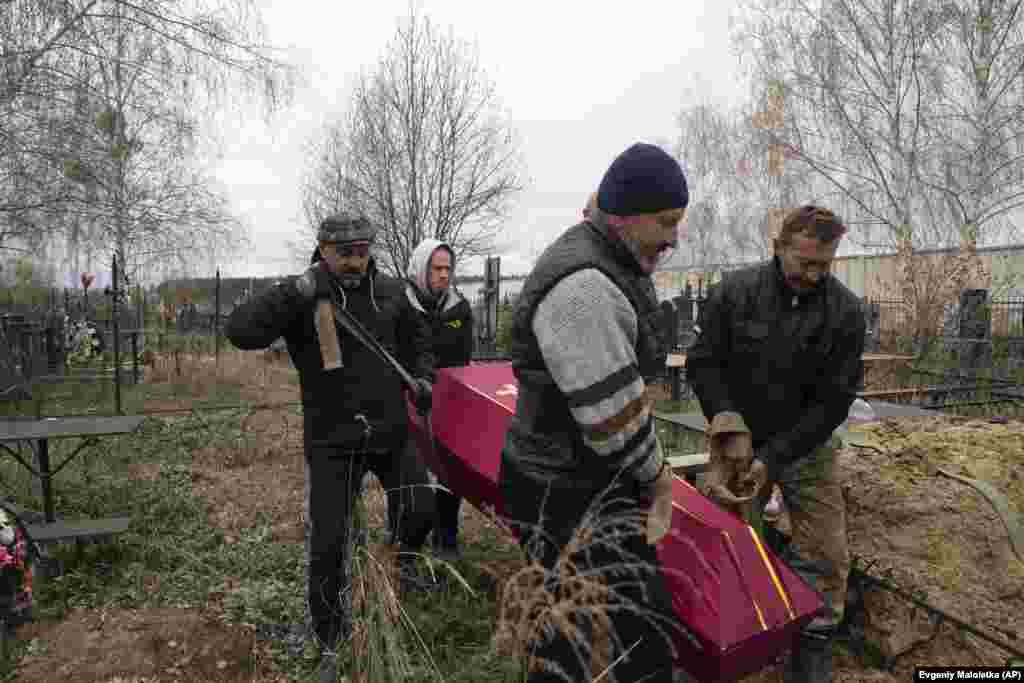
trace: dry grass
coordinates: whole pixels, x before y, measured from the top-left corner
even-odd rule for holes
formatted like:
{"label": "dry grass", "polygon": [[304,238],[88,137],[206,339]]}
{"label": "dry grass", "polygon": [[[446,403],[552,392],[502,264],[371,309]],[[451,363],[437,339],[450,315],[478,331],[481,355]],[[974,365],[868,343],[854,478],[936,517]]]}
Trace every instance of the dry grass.
{"label": "dry grass", "polygon": [[230,349],[221,351],[218,359],[210,355],[178,351],[166,353],[153,353],[148,357],[150,372],[148,379],[149,383],[166,383],[185,384],[191,387],[196,396],[202,396],[216,386],[226,384],[243,386],[255,392],[278,389],[288,385],[289,367],[287,359],[281,359],[274,355],[264,355],[259,363],[254,363],[252,353]]}
{"label": "dry grass", "polygon": [[[630,553],[619,541],[624,536],[645,535],[646,516],[642,514],[609,514],[609,508],[618,506],[623,501],[608,498],[606,489],[593,502],[567,545],[561,549],[553,567],[549,569],[532,560],[505,581],[500,594],[495,646],[502,656],[525,658],[528,670],[550,672],[570,682],[572,678],[554,662],[535,655],[538,646],[557,638],[566,639],[576,653],[578,663],[584,671],[590,671],[593,681],[616,680],[615,665],[637,644],[630,641],[635,634],[618,633],[612,620],[616,614],[629,613],[638,616],[663,637],[669,649],[673,625],[643,601],[637,602],[619,590],[618,586],[628,584],[632,587],[643,582],[642,574],[660,570]],[[615,567],[590,568],[584,559],[594,553],[613,554],[622,560]],[[607,579],[611,574],[617,581],[610,586]],[[498,519],[496,523],[511,533]]]}
{"label": "dry grass", "polygon": [[[672,626],[659,622],[659,614],[624,597],[606,583],[603,573],[586,569],[578,560],[594,550],[613,551],[623,557],[620,572],[627,574],[653,570],[620,548],[616,539],[624,532],[643,535],[645,518],[607,520],[600,514],[605,503],[598,499],[570,543],[562,551],[554,568],[548,571],[538,563],[519,563],[499,586],[498,613],[493,642],[498,657],[518,657],[529,669],[559,672],[556,664],[531,655],[537,644],[556,636],[566,638],[578,652],[582,666],[594,673],[594,680],[616,680],[614,654],[630,650],[629,634],[615,633],[612,619],[617,612],[629,611],[652,621],[659,631],[666,634]],[[353,618],[351,658],[347,672],[353,682],[444,679],[407,611],[397,587],[394,550],[386,545],[354,548],[350,599]],[[269,404],[276,397],[294,400],[297,396],[288,361],[269,353],[261,355],[229,350],[221,352],[219,360],[186,352],[154,354],[149,358],[149,381],[187,386],[188,393],[197,398],[209,395],[217,386],[241,385],[244,397]],[[272,464],[284,458],[301,458],[301,418],[283,412],[255,409],[241,415],[240,434],[259,434],[258,440],[243,439],[232,449],[205,449],[194,454],[196,477],[222,471],[224,477],[236,477],[261,463]],[[374,477],[369,479],[359,510],[367,528],[386,528],[387,500],[384,489]],[[498,527],[509,539],[514,537],[496,516],[471,513],[463,531],[467,538],[483,531],[483,526]],[[434,561],[427,566],[452,575],[459,590],[474,591],[455,567]],[[234,524],[213,520],[234,538],[243,531]]]}

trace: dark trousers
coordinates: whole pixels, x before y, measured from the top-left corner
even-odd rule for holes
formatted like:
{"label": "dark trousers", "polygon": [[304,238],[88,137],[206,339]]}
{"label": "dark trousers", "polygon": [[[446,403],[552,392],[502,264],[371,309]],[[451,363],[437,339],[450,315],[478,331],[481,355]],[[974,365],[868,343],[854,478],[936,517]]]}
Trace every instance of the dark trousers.
{"label": "dark trousers", "polygon": [[[447,547],[455,546],[457,542],[459,523],[459,514],[462,501],[461,497],[447,490],[437,489],[435,493],[437,514],[434,532],[435,536],[435,544]],[[445,482],[440,482],[446,486]]]}
{"label": "dark trousers", "polygon": [[[559,568],[570,561],[578,575],[599,579],[614,595],[612,608],[604,611],[606,621],[599,640],[593,627],[602,609],[574,608],[574,624],[587,636],[585,648],[573,643],[555,623],[553,636],[529,645],[532,654],[528,683],[592,680],[627,651],[602,680],[625,682],[671,683],[673,656],[670,636],[679,625],[654,547],[647,544],[644,535],[647,506],[638,499],[630,486],[614,485],[609,478],[592,478],[571,472],[546,480],[517,467],[506,457],[502,463],[501,488],[507,521],[514,528],[529,559],[540,563],[547,571],[545,589],[558,596],[562,587]],[[576,533],[578,528],[590,528],[594,533],[589,537]],[[560,669],[568,675],[568,679],[546,669]]]}
{"label": "dark trousers", "polygon": [[[460,509],[463,498],[448,490],[435,488],[434,493],[436,515],[434,523],[434,545],[454,545],[457,541]],[[412,479],[418,483],[427,481],[429,477],[425,461],[420,455],[416,439],[410,438],[404,452],[405,460],[403,464],[407,471],[413,473]],[[392,538],[397,538],[396,526],[401,518],[403,503],[407,499],[400,490],[385,486],[387,499],[388,523]],[[448,484],[444,481],[443,477],[439,477],[440,484],[447,488]],[[435,441],[435,448],[444,449],[443,445]]]}
{"label": "dark trousers", "polygon": [[312,630],[323,648],[334,649],[340,640],[349,638],[351,626],[351,566],[354,547],[362,522],[354,515],[356,501],[363,491],[362,484],[365,473],[371,471],[386,489],[400,490],[403,501],[401,518],[397,528],[401,551],[414,552],[422,547],[432,527],[435,514],[433,496],[424,471],[408,467],[404,457],[405,440],[388,454],[348,454],[329,447],[306,448],[305,517],[307,563],[307,603]]}

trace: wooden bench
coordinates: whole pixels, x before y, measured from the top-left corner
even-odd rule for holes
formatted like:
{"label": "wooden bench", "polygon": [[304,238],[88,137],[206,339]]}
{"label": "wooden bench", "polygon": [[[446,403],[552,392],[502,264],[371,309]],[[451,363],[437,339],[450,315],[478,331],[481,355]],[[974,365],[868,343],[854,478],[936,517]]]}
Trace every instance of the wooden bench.
{"label": "wooden bench", "polygon": [[857,396],[866,400],[881,398],[897,398],[927,394],[954,390],[948,388],[944,389],[939,387],[928,386],[903,389],[874,390],[858,392]]}
{"label": "wooden bench", "polygon": [[76,521],[68,521],[60,520],[48,523],[26,524],[26,528],[34,541],[41,545],[71,540],[82,543],[87,542],[103,543],[111,541],[115,534],[123,533],[130,527],[131,517],[119,517],[99,518]]}
{"label": "wooden bench", "polygon": [[131,516],[114,516],[106,518],[95,518],[76,520],[59,520],[52,522],[46,522],[41,513],[23,508],[15,503],[9,498],[3,498],[1,502],[4,507],[19,518],[34,541],[41,545],[66,540],[74,540],[84,542],[109,542],[115,534],[122,533],[127,530],[131,522]]}
{"label": "wooden bench", "polygon": [[130,526],[131,518],[126,516],[68,521],[45,522],[41,513],[24,509],[17,505],[9,498],[3,498],[2,503],[4,508],[19,518],[34,543],[39,547],[41,554],[36,557],[37,569],[40,576],[54,578],[63,574],[63,563],[59,558],[49,556],[45,549],[49,545],[67,541],[74,541],[80,554],[86,542],[101,543],[110,542],[114,535],[126,531]]}

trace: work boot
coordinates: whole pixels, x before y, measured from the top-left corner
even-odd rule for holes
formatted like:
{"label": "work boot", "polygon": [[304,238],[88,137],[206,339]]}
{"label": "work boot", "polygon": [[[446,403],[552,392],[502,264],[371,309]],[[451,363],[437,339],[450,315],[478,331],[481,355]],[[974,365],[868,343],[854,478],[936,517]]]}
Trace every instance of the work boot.
{"label": "work boot", "polygon": [[338,659],[336,651],[329,650],[325,650],[321,652],[318,669],[318,683],[337,683],[338,675]]}
{"label": "work boot", "polygon": [[461,558],[461,554],[457,537],[457,533],[453,531],[443,531],[439,529],[435,529],[433,535],[434,539],[433,548],[435,557],[446,562],[453,564]]}
{"label": "work boot", "polygon": [[801,631],[793,650],[785,661],[783,677],[784,683],[832,683],[833,673],[832,637],[836,630],[834,626],[807,628]]}

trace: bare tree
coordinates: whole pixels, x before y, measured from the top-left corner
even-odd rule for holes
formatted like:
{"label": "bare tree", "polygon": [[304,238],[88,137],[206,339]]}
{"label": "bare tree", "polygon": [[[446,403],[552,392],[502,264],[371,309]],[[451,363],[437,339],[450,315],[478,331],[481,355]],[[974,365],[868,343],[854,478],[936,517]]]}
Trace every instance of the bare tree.
{"label": "bare tree", "polygon": [[706,101],[683,109],[677,117],[679,135],[673,152],[685,169],[689,189],[692,199],[687,211],[686,230],[680,262],[706,272],[709,266],[721,263],[726,257],[722,226],[723,202],[723,189],[726,182],[725,174],[731,169],[723,168],[723,152],[728,143],[729,124],[726,118],[727,114],[714,104]]}
{"label": "bare tree", "polygon": [[717,263],[741,264],[769,258],[773,251],[768,223],[799,200],[811,201],[813,188],[807,167],[785,163],[777,157],[774,142],[759,122],[761,101],[755,100],[739,108],[726,107],[709,101],[684,108],[678,117],[679,133],[675,154],[684,163],[694,199],[688,212],[688,237],[686,247],[693,266]]}
{"label": "bare tree", "polygon": [[769,131],[775,143],[841,193],[853,208],[853,221],[884,226],[887,238],[895,245],[901,267],[901,291],[920,335],[931,326],[938,297],[915,271],[915,251],[925,246],[936,246],[948,238],[934,190],[922,182],[922,167],[937,154],[937,141],[928,128],[935,115],[932,81],[941,57],[930,50],[929,36],[947,25],[941,6],[907,0],[828,0],[822,3],[799,0],[749,0],[747,17],[739,36],[739,49],[752,59],[754,73],[781,86],[786,97],[787,113],[783,127]]}
{"label": "bare tree", "polygon": [[[197,249],[219,246],[238,233],[238,222],[229,215],[226,202],[201,166],[203,154],[214,142],[204,137],[199,123],[213,108],[249,95],[271,111],[290,97],[296,72],[272,57],[263,40],[263,29],[254,0],[70,0],[63,2],[14,1],[0,8],[0,81],[7,85],[0,97],[0,114],[19,123],[7,147],[0,145],[0,172],[9,181],[0,185],[0,234],[46,234],[62,228],[72,251],[82,246],[118,252],[122,263],[137,267],[168,258],[193,258]],[[48,188],[44,193],[20,192],[19,186]]]}
{"label": "bare tree", "polygon": [[509,202],[525,185],[512,131],[503,123],[495,90],[479,65],[475,52],[449,34],[440,34],[427,18],[413,14],[400,26],[373,74],[364,74],[354,89],[347,117],[328,125],[313,145],[304,187],[304,210],[311,228],[329,213],[341,210],[360,211],[378,224],[381,265],[401,275],[415,245],[427,236],[450,242],[458,257],[482,255],[492,247],[510,207]]}
{"label": "bare tree", "polygon": [[[724,192],[730,203],[728,218],[723,225],[731,250],[741,259],[768,259],[774,253],[773,236],[786,212],[799,204],[824,201],[820,188],[816,186],[805,165],[793,163],[792,156],[777,146],[770,126],[783,124],[789,114],[782,99],[775,93],[769,95],[770,85],[760,86],[755,84],[752,97],[730,120],[729,145],[723,149],[722,158],[734,171],[726,176]],[[768,112],[775,120],[765,122]]]}
{"label": "bare tree", "polygon": [[922,181],[944,199],[949,218],[957,229],[960,252],[955,271],[949,277],[958,289],[965,286],[988,287],[991,274],[984,271],[975,249],[987,233],[997,232],[1004,218],[1024,204],[1024,88],[1020,87],[1024,73],[1024,18],[1021,0],[963,0],[944,3],[936,20],[944,29],[931,33],[931,50],[944,58],[935,60],[930,73],[934,118],[929,124],[941,150],[921,171]]}

